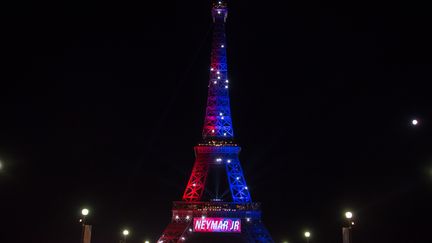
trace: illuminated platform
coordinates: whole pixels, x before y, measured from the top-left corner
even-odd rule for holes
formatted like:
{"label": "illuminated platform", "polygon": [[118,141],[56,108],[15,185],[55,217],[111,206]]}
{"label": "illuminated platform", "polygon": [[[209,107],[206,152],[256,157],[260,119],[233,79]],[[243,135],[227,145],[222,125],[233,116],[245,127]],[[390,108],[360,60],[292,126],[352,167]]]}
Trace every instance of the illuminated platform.
{"label": "illuminated platform", "polygon": [[[158,242],[160,243],[177,242],[178,236],[181,234],[180,241],[195,242],[222,242],[226,243],[233,242],[273,242],[268,232],[265,228],[261,220],[261,216],[260,203],[244,203],[222,202],[189,202],[179,201],[173,203],[172,216],[171,222],[161,238],[166,239]],[[201,221],[205,221],[208,219],[217,225],[217,223],[224,224],[223,220],[230,221],[239,221],[239,228],[235,229],[232,225],[227,223],[226,228],[221,230],[217,226],[213,227],[207,227],[205,233],[201,232],[199,228]]]}
{"label": "illuminated platform", "polygon": [[190,239],[186,242],[195,243],[204,243],[202,242],[209,243],[222,243],[220,242],[227,243],[245,243],[249,242],[243,239],[245,238],[240,234],[241,235],[234,235],[227,233],[214,234],[202,233],[196,233],[193,235],[191,235]]}

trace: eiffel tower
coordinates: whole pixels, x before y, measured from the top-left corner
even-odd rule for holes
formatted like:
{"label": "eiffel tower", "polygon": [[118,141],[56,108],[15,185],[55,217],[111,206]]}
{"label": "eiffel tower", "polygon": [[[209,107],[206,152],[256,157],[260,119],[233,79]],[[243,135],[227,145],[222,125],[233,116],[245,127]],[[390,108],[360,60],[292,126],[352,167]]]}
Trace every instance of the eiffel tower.
{"label": "eiffel tower", "polygon": [[[162,243],[197,242],[251,242],[269,243],[274,242],[261,220],[260,204],[252,201],[239,159],[240,147],[234,143],[234,134],[230,107],[229,92],[229,82],[227,74],[226,41],[225,28],[228,12],[226,3],[224,0],[212,2],[213,32],[210,74],[207,105],[201,143],[194,147],[196,159],[191,175],[183,195],[182,201],[173,202],[172,216],[171,221],[157,242]],[[224,184],[228,186],[225,193],[220,193],[216,190]],[[210,182],[214,182],[215,191],[211,190]],[[222,176],[226,180],[221,180]]]}

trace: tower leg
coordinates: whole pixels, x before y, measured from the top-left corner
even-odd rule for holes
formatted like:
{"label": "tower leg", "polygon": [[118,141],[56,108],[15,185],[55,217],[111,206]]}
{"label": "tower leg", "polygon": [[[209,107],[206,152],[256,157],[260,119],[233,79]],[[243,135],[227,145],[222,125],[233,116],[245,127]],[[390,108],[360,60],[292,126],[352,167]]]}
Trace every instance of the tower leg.
{"label": "tower leg", "polygon": [[252,201],[250,195],[246,182],[244,177],[242,168],[240,162],[238,158],[234,158],[228,163],[226,163],[226,168],[228,177],[228,181],[229,183],[232,196],[233,202],[242,203],[248,203]]}
{"label": "tower leg", "polygon": [[205,188],[206,178],[207,178],[209,165],[208,165],[207,161],[197,158],[194,165],[189,181],[183,196],[183,200],[186,201],[200,201],[202,197]]}
{"label": "tower leg", "polygon": [[258,221],[259,222],[255,222],[248,224],[243,225],[243,229],[245,232],[245,237],[246,242],[255,243],[274,243],[274,242],[269,233],[262,222]]}
{"label": "tower leg", "polygon": [[157,242],[158,243],[175,243],[182,242],[187,238],[188,230],[190,223],[186,222],[178,222],[172,221],[167,227],[164,231],[162,235]]}

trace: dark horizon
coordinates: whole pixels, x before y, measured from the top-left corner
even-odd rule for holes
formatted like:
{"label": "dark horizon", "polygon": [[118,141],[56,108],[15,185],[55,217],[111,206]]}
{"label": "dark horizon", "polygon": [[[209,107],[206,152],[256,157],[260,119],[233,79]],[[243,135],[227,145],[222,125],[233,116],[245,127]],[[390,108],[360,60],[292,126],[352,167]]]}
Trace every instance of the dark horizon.
{"label": "dark horizon", "polygon": [[[75,243],[80,239],[80,209],[87,206],[92,211],[87,220],[93,225],[93,243],[118,242],[122,228],[128,227],[132,233],[127,243],[155,242],[170,220],[172,201],[180,201],[194,162],[193,146],[200,142],[207,94],[211,31],[210,1],[195,0],[170,3],[76,2],[42,2],[21,6],[12,6],[6,16],[4,55],[6,62],[0,88],[0,160],[3,166],[0,171],[1,204],[3,208],[0,242]],[[309,229],[313,236],[311,243],[340,242],[344,210],[353,210],[357,223],[353,234],[353,243],[391,242],[396,243],[430,242],[432,191],[431,112],[432,98],[430,94],[432,39],[429,33],[431,18],[426,5],[391,1],[366,1],[351,3],[340,1],[279,2],[281,1],[228,1],[229,11],[227,28],[231,107],[236,140],[242,148],[240,158],[253,200],[262,203],[264,221],[275,241],[304,242],[303,231]],[[419,125],[412,126],[411,119],[419,119]]]}

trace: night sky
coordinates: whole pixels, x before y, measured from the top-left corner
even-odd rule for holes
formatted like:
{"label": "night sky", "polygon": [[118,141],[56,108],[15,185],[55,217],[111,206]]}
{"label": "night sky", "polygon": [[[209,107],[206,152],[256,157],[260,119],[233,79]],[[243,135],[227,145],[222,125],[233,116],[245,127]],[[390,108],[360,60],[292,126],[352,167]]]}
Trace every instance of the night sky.
{"label": "night sky", "polygon": [[[172,201],[180,200],[194,162],[193,146],[200,142],[207,94],[211,33],[210,0],[170,1],[86,1],[17,3],[5,9],[2,32],[3,65],[0,86],[0,158],[2,166],[0,173],[0,243],[77,243],[80,238],[80,209],[87,206],[91,211],[88,220],[93,226],[93,243],[118,242],[121,230],[126,226],[131,230],[130,243],[142,243],[144,239],[156,240],[170,220]],[[229,6],[227,31],[231,102],[236,140],[242,147],[241,160],[253,200],[262,202],[264,222],[276,241],[304,242],[302,234],[305,229],[312,231],[312,243],[341,243],[341,228],[344,210],[350,209],[355,213],[357,224],[353,233],[353,243],[403,243],[432,242],[432,113],[432,60],[431,15],[429,5],[407,1],[321,1],[231,0]],[[413,118],[420,120],[417,126],[410,124]]]}

